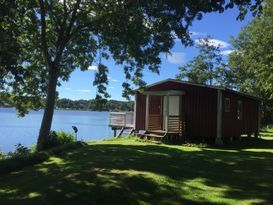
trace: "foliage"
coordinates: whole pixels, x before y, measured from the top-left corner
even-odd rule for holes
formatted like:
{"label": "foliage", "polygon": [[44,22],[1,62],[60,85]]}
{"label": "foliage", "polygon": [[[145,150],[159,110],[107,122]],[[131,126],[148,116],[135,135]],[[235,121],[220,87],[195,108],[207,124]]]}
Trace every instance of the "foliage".
{"label": "foliage", "polygon": [[229,74],[229,71],[223,60],[220,48],[220,45],[213,45],[211,37],[208,37],[197,40],[196,44],[196,48],[199,50],[199,54],[193,58],[190,62],[183,66],[179,67],[180,73],[175,77],[181,80],[186,79],[192,82],[204,84],[214,85],[219,85],[227,87],[228,85],[226,79]]}
{"label": "foliage", "polygon": [[75,136],[74,138],[73,134],[67,133],[63,131],[57,131],[59,132],[51,131],[49,135],[44,143],[44,148],[42,149],[46,150],[55,147],[60,146],[65,144],[70,143],[75,141]]}
{"label": "foliage", "polygon": [[16,6],[15,1],[5,1],[1,0],[0,3],[0,91],[5,88],[4,83],[5,85],[10,77],[14,77],[17,81],[21,80],[22,74],[19,67],[17,66],[19,53],[20,52],[19,39],[16,38],[19,32],[16,26],[15,15]]}
{"label": "foliage", "polygon": [[103,111],[132,111],[134,108],[134,102],[132,101],[127,102],[112,100],[110,100],[103,104],[99,106],[96,100],[77,100],[63,99],[59,99],[56,104],[56,107],[59,109],[75,109],[84,110]]}
{"label": "foliage", "polygon": [[263,108],[264,115],[263,116],[263,124],[273,123],[273,1],[266,1],[263,15],[255,17],[253,21],[252,21],[244,28],[242,30],[237,37],[232,39],[232,44],[234,48],[234,52],[229,55],[229,66],[231,67],[233,74],[232,82],[235,88],[243,92],[245,92],[262,97],[264,101]]}
{"label": "foliage", "polygon": [[27,166],[37,164],[45,161],[49,159],[51,156],[63,153],[67,151],[73,150],[86,146],[86,144],[82,142],[74,142],[72,143],[68,143],[61,146],[55,147],[46,151],[47,152],[36,152],[38,151],[33,152],[29,149],[21,145],[17,145],[17,148],[15,152],[11,153],[11,152],[4,156],[2,160],[0,160],[0,174],[9,173],[7,172],[15,171],[19,170]]}
{"label": "foliage", "polygon": [[[184,45],[190,45],[192,42],[190,38],[188,28],[195,19],[201,19],[203,13],[216,12],[222,12],[226,9],[239,5],[241,18],[249,8],[252,12],[260,11],[262,0],[250,1],[238,1],[230,0],[226,2],[222,0],[214,1],[176,1],[171,0],[163,1],[122,1],[102,0],[98,1],[80,0],[15,0],[12,18],[3,18],[3,25],[13,25],[13,29],[18,31],[16,37],[19,47],[18,59],[16,63],[22,76],[19,81],[7,67],[1,75],[6,88],[10,91],[10,97],[21,115],[25,114],[30,109],[38,109],[45,106],[44,114],[41,125],[37,146],[41,148],[50,131],[53,117],[55,102],[57,95],[56,90],[61,81],[68,80],[71,72],[77,68],[85,71],[93,64],[97,64],[98,68],[94,84],[98,89],[97,99],[101,100],[105,97],[109,97],[106,90],[108,70],[101,60],[113,58],[116,63],[124,66],[124,70],[127,80],[131,80],[137,86],[144,86],[142,70],[146,68],[153,72],[159,73],[160,57],[160,52],[169,52],[174,44],[174,38],[178,37]],[[132,90],[127,81],[123,86],[126,90],[125,95],[130,94]],[[6,41],[6,45],[12,44],[12,38]]]}
{"label": "foliage", "polygon": [[24,169],[19,172],[0,176],[0,204],[53,204],[57,201],[67,205],[74,204],[122,204],[134,205],[139,204],[151,205],[156,204],[160,205],[169,204],[179,205],[188,204],[199,205],[203,204],[228,205],[241,204],[239,205],[271,204],[272,200],[273,180],[272,170],[273,150],[273,130],[264,130],[261,139],[245,138],[228,147],[216,148],[211,147],[205,148],[181,146],[157,145],[150,143],[141,143],[134,140],[121,138],[91,143],[87,146],[69,153],[52,157],[44,163]]}
{"label": "foliage", "polygon": [[[134,107],[134,102],[132,101],[124,101],[112,100],[108,100],[107,99],[105,103],[100,103],[96,100],[98,99],[84,100],[73,100],[64,98],[62,99],[58,99],[56,103],[56,108],[59,109],[64,109],[83,110],[102,111],[133,111]],[[11,107],[14,105],[10,104],[7,104],[4,100],[0,98],[0,107]]]}
{"label": "foliage", "polygon": [[[3,151],[2,153],[0,150],[0,161],[3,157],[4,158],[5,155]],[[1,148],[1,147],[0,146],[0,148]]]}
{"label": "foliage", "polygon": [[28,148],[24,146],[20,143],[14,146],[16,147],[16,148],[14,152],[10,152],[8,153],[8,157],[15,157],[13,158],[19,157],[23,157],[23,156],[31,154],[31,150]]}

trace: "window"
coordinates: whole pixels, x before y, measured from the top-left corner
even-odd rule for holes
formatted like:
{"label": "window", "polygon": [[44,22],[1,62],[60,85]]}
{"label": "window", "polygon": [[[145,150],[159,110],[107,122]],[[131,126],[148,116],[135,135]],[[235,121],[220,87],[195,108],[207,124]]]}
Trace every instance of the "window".
{"label": "window", "polygon": [[230,98],[225,98],[224,103],[224,111],[226,112],[230,112]]}
{"label": "window", "polygon": [[242,120],[242,108],[243,102],[242,101],[238,101],[237,112],[237,118],[238,120]]}

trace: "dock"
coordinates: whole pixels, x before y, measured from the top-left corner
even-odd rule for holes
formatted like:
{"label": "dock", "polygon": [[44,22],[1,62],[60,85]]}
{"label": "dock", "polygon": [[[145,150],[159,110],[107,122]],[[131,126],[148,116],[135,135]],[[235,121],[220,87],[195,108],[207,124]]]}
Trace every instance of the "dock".
{"label": "dock", "polygon": [[[134,133],[134,112],[110,112],[109,117],[109,127],[111,127],[114,132],[114,137],[121,137],[125,130],[129,130],[129,135]],[[117,131],[120,130],[119,134],[117,136]]]}

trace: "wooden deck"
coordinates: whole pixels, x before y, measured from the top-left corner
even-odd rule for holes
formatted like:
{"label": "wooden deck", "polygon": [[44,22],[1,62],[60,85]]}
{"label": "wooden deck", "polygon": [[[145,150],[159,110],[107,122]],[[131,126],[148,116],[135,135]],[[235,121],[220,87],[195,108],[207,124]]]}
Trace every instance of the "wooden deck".
{"label": "wooden deck", "polygon": [[[167,130],[162,130],[163,122],[163,115],[149,115],[148,129],[141,133],[136,133],[136,136],[141,140],[148,140],[156,142],[159,142],[171,140],[171,141],[179,139],[183,140],[183,138],[185,135],[185,118],[184,114],[175,116],[168,115],[168,126]],[[122,136],[125,132],[129,130],[129,134],[135,133],[134,126],[134,112],[110,112],[109,119],[109,125],[114,131],[114,137],[118,136],[118,137]],[[119,134],[116,130],[120,130]]]}
{"label": "wooden deck", "polygon": [[[134,133],[134,112],[110,112],[109,119],[109,127],[111,127],[114,132],[114,137],[120,137],[127,131],[128,135],[130,135]],[[120,131],[117,135],[117,130],[121,130]]]}
{"label": "wooden deck", "polygon": [[113,128],[122,129],[120,128],[125,128],[129,129],[130,128],[134,128],[134,112],[110,112],[109,119],[109,126]]}
{"label": "wooden deck", "polygon": [[163,122],[162,124],[163,117],[160,115],[149,115],[149,119],[148,128],[144,133],[138,133],[137,136],[140,140],[147,140],[152,141],[157,143],[160,142],[172,142],[176,143],[185,142],[186,130],[185,114],[183,112],[182,115],[169,115],[167,119],[167,126],[166,130],[162,130]]}

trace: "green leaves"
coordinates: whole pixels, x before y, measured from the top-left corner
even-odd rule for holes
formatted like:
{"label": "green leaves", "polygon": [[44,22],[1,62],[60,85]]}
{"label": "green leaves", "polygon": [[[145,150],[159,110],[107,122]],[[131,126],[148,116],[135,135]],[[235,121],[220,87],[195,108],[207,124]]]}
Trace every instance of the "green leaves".
{"label": "green leaves", "polygon": [[100,100],[103,98],[101,97],[108,98],[111,96],[107,93],[107,86],[109,82],[107,77],[108,75],[109,70],[108,69],[105,65],[101,64],[99,64],[98,67],[98,69],[95,75],[95,79],[93,83],[94,86],[97,86],[99,95],[97,95],[96,99]]}
{"label": "green leaves", "polygon": [[258,16],[244,28],[243,28],[238,37],[232,39],[232,44],[235,50],[230,56],[229,60],[229,64],[235,77],[234,84],[238,90],[262,97],[264,98],[264,108],[266,111],[264,114],[264,120],[268,123],[273,122],[272,114],[273,112],[273,1],[267,1],[266,2],[262,16]]}
{"label": "green leaves", "polygon": [[[29,108],[37,108],[42,105],[47,93],[49,72],[52,68],[57,70],[59,83],[68,80],[71,73],[77,68],[85,70],[94,63],[100,65],[93,85],[98,87],[98,95],[103,98],[109,97],[106,90],[108,69],[101,64],[102,57],[107,60],[110,56],[118,64],[124,66],[125,75],[127,80],[123,85],[124,89],[123,95],[126,97],[132,93],[133,86],[144,87],[143,70],[146,69],[152,72],[159,73],[159,68],[161,61],[160,56],[161,52],[169,52],[174,44],[174,35],[178,37],[185,46],[192,45],[188,29],[194,20],[201,20],[204,13],[215,12],[223,12],[225,8],[236,6],[242,7],[241,13],[245,13],[248,8],[254,12],[260,10],[261,0],[251,2],[247,0],[233,1],[218,0],[214,1],[182,1],[178,0],[152,1],[141,0],[137,1],[109,0],[92,1],[76,0],[66,0],[62,1],[54,0],[26,0],[6,1],[0,0],[0,84],[0,88],[7,88],[12,96],[16,96],[17,107],[23,114]],[[20,97],[25,105],[19,107]]]}
{"label": "green leaves", "polygon": [[195,47],[199,50],[199,54],[192,59],[187,65],[179,67],[180,73],[176,77],[181,80],[186,79],[193,82],[212,85],[215,84],[215,85],[228,86],[227,79],[227,72],[229,72],[226,66],[223,62],[222,56],[220,52],[220,45],[214,45],[211,41],[211,37],[206,37],[198,40]]}
{"label": "green leaves", "polygon": [[[268,0],[262,17],[257,17],[248,25],[242,30],[238,37],[232,40],[232,43],[236,51],[230,55],[229,65],[233,68],[234,72],[240,74],[240,80],[244,83],[238,83],[237,85],[240,90],[245,90],[254,94],[262,94],[262,96],[266,95],[269,98],[273,99],[273,68],[272,70],[273,64],[273,36],[273,3]],[[255,93],[258,91],[260,93]]]}

